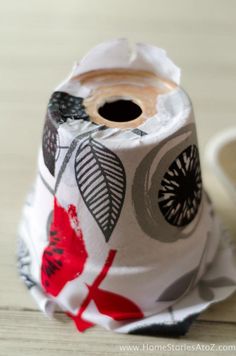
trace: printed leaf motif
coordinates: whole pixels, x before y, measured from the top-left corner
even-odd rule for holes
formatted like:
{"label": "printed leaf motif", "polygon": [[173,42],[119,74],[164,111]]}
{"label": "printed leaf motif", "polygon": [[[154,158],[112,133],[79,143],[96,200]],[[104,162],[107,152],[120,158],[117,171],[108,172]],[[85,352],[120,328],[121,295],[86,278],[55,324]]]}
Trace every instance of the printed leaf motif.
{"label": "printed leaf motif", "polygon": [[28,289],[30,289],[36,285],[36,283],[33,278],[31,274],[30,268],[31,264],[31,259],[29,251],[25,243],[22,239],[19,239],[18,242],[17,261],[17,265],[19,273],[25,284]]}
{"label": "printed leaf motif", "polygon": [[213,280],[204,281],[208,286],[214,288],[221,287],[234,286],[236,283],[236,282],[231,279],[227,277],[221,277],[217,278]]}
{"label": "printed leaf motif", "polygon": [[236,283],[236,282],[232,280],[227,277],[220,277],[213,280],[201,280],[199,283],[199,294],[202,299],[206,301],[211,301],[213,298],[214,300],[214,293],[211,288],[215,288],[226,287],[234,286]]}
{"label": "printed leaf motif", "polygon": [[116,154],[90,136],[81,143],[77,151],[75,161],[75,171],[77,183],[82,197],[85,203],[104,235],[106,242],[108,241],[114,229],[119,218],[124,201],[126,185],[126,180],[125,171],[122,162]]}
{"label": "printed leaf motif", "polygon": [[59,138],[58,131],[58,127],[69,119],[74,120],[81,120],[88,121],[89,119],[83,104],[83,98],[74,96],[69,94],[65,92],[55,91],[52,95],[49,101],[45,124],[43,131],[42,146],[44,162],[50,173],[54,176],[55,172],[55,162],[59,155],[60,151]]}
{"label": "printed leaf motif", "polygon": [[204,281],[200,281],[198,286],[199,294],[202,299],[206,301],[212,301],[210,300],[214,299],[214,294],[213,292]]}
{"label": "printed leaf motif", "polygon": [[75,315],[68,313],[68,316],[72,318],[77,326],[78,330],[82,332],[93,325],[90,321],[84,319],[83,314],[86,309],[92,300],[94,301],[99,311],[99,312],[112,318],[115,320],[134,319],[143,318],[143,312],[134,302],[127,298],[123,296],[113,292],[104,290],[99,287],[102,282],[108,273],[112,265],[114,259],[117,252],[116,250],[110,250],[108,254],[107,258],[101,270],[91,285],[86,284],[88,288],[88,293],[86,297],[83,301],[77,314]]}
{"label": "printed leaf motif", "polygon": [[191,286],[192,282],[195,278],[198,271],[198,268],[195,269],[182,276],[178,279],[164,291],[158,299],[158,301],[165,302],[172,301],[177,299],[181,297],[188,289]]}
{"label": "printed leaf motif", "polygon": [[111,317],[115,320],[133,319],[138,318],[142,318],[143,314],[139,307],[132,301],[125,297],[121,295],[108,291],[99,288],[93,292],[93,299],[100,313],[104,314]]}
{"label": "printed leaf motif", "polygon": [[201,267],[204,262],[206,254],[208,249],[207,250],[209,239],[209,235],[208,235],[205,246],[202,253],[198,266],[191,271],[185,274],[179,278],[163,292],[157,301],[165,302],[177,300],[178,299],[191,290],[191,289],[194,285],[198,277],[198,274]]}

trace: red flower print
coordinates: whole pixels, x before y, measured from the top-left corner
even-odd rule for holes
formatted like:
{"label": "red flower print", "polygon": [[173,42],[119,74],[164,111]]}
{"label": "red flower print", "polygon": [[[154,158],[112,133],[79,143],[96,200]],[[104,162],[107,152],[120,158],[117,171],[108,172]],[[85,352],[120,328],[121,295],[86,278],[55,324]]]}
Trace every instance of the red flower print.
{"label": "red flower print", "polygon": [[58,295],[67,282],[73,280],[83,272],[85,263],[88,256],[83,239],[82,232],[80,228],[75,206],[70,205],[67,210],[60,206],[55,197],[54,202],[54,214],[52,223],[50,229],[49,245],[45,248],[42,259],[41,272],[41,278],[42,284],[46,291],[48,293],[54,296]]}

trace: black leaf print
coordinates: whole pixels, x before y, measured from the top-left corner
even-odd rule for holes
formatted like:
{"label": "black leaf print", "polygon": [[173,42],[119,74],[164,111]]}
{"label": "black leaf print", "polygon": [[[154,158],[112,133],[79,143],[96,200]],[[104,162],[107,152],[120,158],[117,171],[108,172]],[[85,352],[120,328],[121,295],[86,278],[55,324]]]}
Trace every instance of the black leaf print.
{"label": "black leaf print", "polygon": [[183,151],[180,154],[170,165],[161,182],[161,188],[158,194],[158,201],[160,209],[167,222],[172,225],[180,227],[188,224],[193,220],[197,213],[201,201],[202,191],[202,183],[200,165],[198,150],[196,145],[190,145]]}
{"label": "black leaf print", "polygon": [[86,132],[75,137],[72,142],[65,156],[62,164],[57,175],[56,183],[55,184],[55,188],[54,192],[56,193],[59,186],[64,172],[70,160],[73,153],[77,146],[79,140],[81,140],[88,136],[89,136],[98,131],[101,131],[107,128],[105,127],[107,126],[101,125],[99,126],[93,130]]}
{"label": "black leaf print", "polygon": [[52,120],[51,118],[47,117],[45,123],[43,131],[42,146],[42,147],[44,162],[50,173],[54,176],[56,155],[57,151],[58,143],[58,134],[56,125]]}
{"label": "black leaf print", "polygon": [[30,289],[36,285],[36,283],[33,279],[31,275],[30,270],[31,260],[30,255],[25,243],[22,239],[18,239],[17,259],[17,265],[19,273],[24,282],[28,289]]}
{"label": "black leaf print", "polygon": [[77,183],[82,197],[85,203],[104,235],[106,242],[108,241],[114,229],[119,218],[125,197],[126,183],[126,177],[124,168],[122,162],[116,154],[90,136],[81,143],[76,153],[75,164],[75,171]]}
{"label": "black leaf print", "polygon": [[79,97],[76,97],[64,92],[56,91],[52,95],[49,101],[46,119],[43,131],[42,147],[43,153],[44,162],[50,173],[54,176],[55,172],[55,164],[57,152],[59,155],[59,144],[58,127],[69,119],[74,120],[90,120],[85,110],[83,103],[83,98]]}
{"label": "black leaf print", "polygon": [[227,277],[220,277],[213,280],[201,280],[198,285],[199,294],[202,299],[206,301],[210,301],[214,299],[214,293],[212,290],[212,288],[228,287],[236,285],[236,282]]}
{"label": "black leaf print", "polygon": [[83,98],[74,96],[64,92],[57,91],[52,94],[52,95],[49,102],[48,109],[52,114],[56,122],[61,123],[63,123],[67,121],[67,119],[78,120],[82,119],[83,120],[89,120],[89,117],[86,112],[83,103]]}

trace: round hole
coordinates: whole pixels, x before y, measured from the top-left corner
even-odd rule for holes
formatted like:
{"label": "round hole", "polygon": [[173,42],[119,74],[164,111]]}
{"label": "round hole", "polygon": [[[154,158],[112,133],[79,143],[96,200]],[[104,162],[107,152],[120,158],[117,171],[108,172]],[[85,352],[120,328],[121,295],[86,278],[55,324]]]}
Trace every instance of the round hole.
{"label": "round hole", "polygon": [[98,110],[99,114],[104,118],[107,120],[118,122],[125,122],[133,120],[139,117],[142,113],[142,109],[134,102],[130,100],[121,99],[110,102],[105,102]]}

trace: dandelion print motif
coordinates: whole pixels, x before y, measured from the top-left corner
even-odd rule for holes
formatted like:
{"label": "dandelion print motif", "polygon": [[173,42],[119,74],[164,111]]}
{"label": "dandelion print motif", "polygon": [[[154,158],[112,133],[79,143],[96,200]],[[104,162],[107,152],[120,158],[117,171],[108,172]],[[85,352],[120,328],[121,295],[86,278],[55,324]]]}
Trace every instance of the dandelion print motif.
{"label": "dandelion print motif", "polygon": [[202,193],[202,183],[200,166],[199,155],[196,145],[190,145],[183,151],[179,155],[171,164],[161,180],[161,187],[158,194],[158,201],[159,207],[166,221],[170,224],[178,227],[182,227],[190,223],[196,215],[201,201]]}

